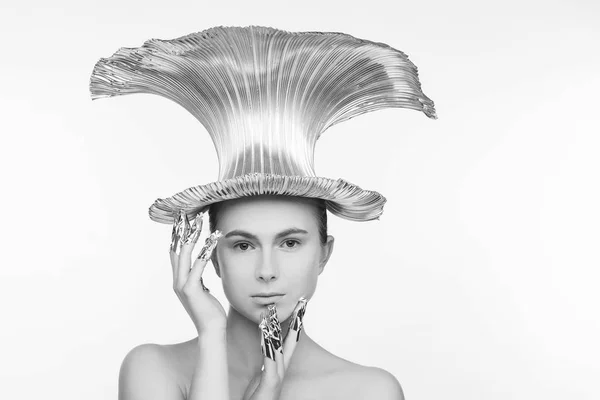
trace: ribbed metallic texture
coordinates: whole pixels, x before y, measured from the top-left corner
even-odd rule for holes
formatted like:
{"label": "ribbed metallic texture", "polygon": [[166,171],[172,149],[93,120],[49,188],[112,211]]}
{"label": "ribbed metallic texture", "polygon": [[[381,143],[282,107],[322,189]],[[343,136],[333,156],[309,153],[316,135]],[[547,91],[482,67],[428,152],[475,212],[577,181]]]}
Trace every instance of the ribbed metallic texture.
{"label": "ribbed metallic texture", "polygon": [[385,44],[362,40],[343,33],[325,32],[289,32],[266,27],[250,26],[246,27],[217,27],[171,40],[150,39],[138,48],[121,48],[109,58],[102,58],[95,65],[90,82],[91,99],[137,93],[152,93],[171,99],[192,113],[205,127],[214,143],[219,162],[219,181],[189,188],[166,199],[157,199],[149,211],[151,220],[171,224],[181,208],[192,218],[212,203],[247,196],[266,194],[324,198],[331,213],[356,222],[376,219],[382,214],[385,198],[377,192],[364,190],[344,180],[317,177],[314,168],[314,153],[316,141],[329,127],[364,113],[391,107],[419,110],[431,118],[436,118],[434,104],[421,90],[416,67],[405,54]]}

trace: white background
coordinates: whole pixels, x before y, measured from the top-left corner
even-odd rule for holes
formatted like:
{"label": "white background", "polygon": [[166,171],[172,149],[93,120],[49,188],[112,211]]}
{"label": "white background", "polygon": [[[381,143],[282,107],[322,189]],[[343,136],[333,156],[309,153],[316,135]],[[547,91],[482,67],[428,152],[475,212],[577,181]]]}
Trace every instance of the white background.
{"label": "white background", "polygon": [[[439,117],[436,122],[413,110],[388,109],[361,116],[330,128],[317,144],[316,167],[318,175],[346,179],[366,189],[379,191],[389,199],[381,220],[357,224],[330,215],[330,233],[336,237],[336,248],[307,312],[306,326],[316,341],[333,353],[357,363],[385,368],[398,378],[408,399],[599,399],[599,286],[600,198],[599,180],[600,6],[596,1],[437,1],[403,2],[249,1],[185,2],[67,1],[3,3],[1,11],[0,163],[2,212],[0,290],[0,399],[116,399],[119,365],[128,351],[141,343],[174,343],[194,338],[195,328],[173,292],[168,254],[171,227],[150,221],[146,211],[157,197],[167,197],[183,189],[217,179],[216,152],[204,128],[180,106],[159,96],[137,95],[91,101],[87,84],[95,62],[122,47],[139,47],[149,38],[171,39],[218,25],[264,25],[292,31],[336,31],[387,44],[406,52],[419,69],[424,92],[435,101]],[[208,286],[225,302],[212,267],[205,275]]]}

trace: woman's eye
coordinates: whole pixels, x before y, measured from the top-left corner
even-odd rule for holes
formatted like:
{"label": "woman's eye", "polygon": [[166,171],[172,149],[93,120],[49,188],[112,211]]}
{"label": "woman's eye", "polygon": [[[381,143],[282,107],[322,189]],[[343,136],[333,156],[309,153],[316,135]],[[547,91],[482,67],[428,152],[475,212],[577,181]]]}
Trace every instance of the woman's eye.
{"label": "woman's eye", "polygon": [[245,251],[249,249],[249,244],[247,243],[239,243],[235,245],[234,244],[234,248],[240,247],[240,250]]}
{"label": "woman's eye", "polygon": [[298,247],[296,246],[300,244],[297,240],[286,240],[284,243],[286,248],[293,248]]}

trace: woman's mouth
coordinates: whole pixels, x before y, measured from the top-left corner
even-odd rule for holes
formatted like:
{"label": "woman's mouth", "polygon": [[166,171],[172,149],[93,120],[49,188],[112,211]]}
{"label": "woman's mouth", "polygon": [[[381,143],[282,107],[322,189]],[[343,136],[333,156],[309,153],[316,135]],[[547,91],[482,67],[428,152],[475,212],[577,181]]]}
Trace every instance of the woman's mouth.
{"label": "woman's mouth", "polygon": [[258,294],[260,295],[255,295],[251,296],[254,302],[258,304],[265,305],[277,303],[279,301],[286,295],[282,294],[271,294],[267,295],[263,294]]}

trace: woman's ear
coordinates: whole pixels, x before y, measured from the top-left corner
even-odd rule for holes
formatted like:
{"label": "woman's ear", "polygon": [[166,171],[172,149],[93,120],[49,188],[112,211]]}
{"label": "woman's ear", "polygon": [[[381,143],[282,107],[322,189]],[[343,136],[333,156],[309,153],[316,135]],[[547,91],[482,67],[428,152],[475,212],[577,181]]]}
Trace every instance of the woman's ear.
{"label": "woman's ear", "polygon": [[216,273],[219,278],[221,278],[220,269],[217,256],[217,251],[213,251],[212,255],[211,256],[211,261],[214,267]]}
{"label": "woman's ear", "polygon": [[319,275],[323,272],[324,268],[328,261],[333,251],[334,243],[334,237],[328,234],[327,238],[326,243],[321,245],[321,257],[319,265]]}

